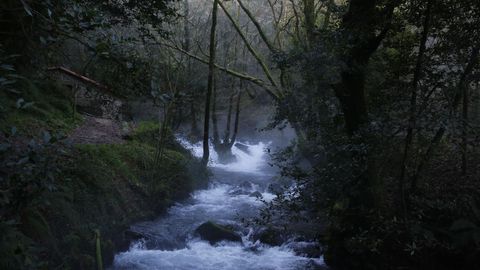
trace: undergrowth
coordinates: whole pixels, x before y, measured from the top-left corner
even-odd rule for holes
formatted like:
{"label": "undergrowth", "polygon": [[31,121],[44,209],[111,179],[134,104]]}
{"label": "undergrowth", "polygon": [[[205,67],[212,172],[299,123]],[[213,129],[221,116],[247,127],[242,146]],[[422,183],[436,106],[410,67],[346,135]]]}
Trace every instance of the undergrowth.
{"label": "undergrowth", "polygon": [[154,167],[153,163],[159,126],[155,123],[140,123],[125,142],[120,144],[88,145],[71,145],[62,133],[66,134],[78,124],[80,117],[74,115],[66,90],[53,83],[34,83],[26,80],[16,85],[21,91],[0,92],[2,115],[0,119],[0,214],[0,255],[0,269],[93,269],[95,265],[95,230],[100,231],[104,266],[110,264],[114,254],[127,246],[130,239],[124,237],[123,230],[136,221],[152,218],[162,212],[175,201],[186,197],[193,189],[205,185],[207,176],[200,164],[191,154],[180,146],[169,131],[165,150],[161,162]]}

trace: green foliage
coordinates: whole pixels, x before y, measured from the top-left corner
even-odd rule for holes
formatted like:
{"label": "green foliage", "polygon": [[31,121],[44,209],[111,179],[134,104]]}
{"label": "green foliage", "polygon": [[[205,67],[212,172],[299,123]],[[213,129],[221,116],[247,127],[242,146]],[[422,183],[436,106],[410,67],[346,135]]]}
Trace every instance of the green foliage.
{"label": "green foliage", "polygon": [[[157,211],[163,211],[171,202],[187,195],[198,183],[199,179],[193,178],[188,169],[194,161],[177,152],[169,150],[165,153],[167,157],[158,168],[153,169],[152,165],[155,148],[141,141],[134,139],[126,143],[114,145],[79,145],[73,151],[71,159],[65,164],[62,171],[68,184],[62,187],[65,193],[72,194],[65,197],[74,199],[63,202],[64,208],[56,213],[52,219],[64,222],[67,217],[67,224],[73,224],[66,232],[61,224],[57,224],[58,238],[67,233],[74,233],[70,239],[62,244],[66,249],[74,248],[69,257],[73,264],[82,258],[77,254],[94,255],[88,252],[93,246],[81,244],[92,238],[91,230],[98,229],[102,232],[102,244],[105,261],[109,261],[115,250],[114,246],[104,248],[109,239],[116,241],[121,230],[136,220],[152,216]],[[56,197],[55,201],[64,199]],[[88,220],[89,224],[84,223]]]}
{"label": "green foliage", "polygon": [[[156,145],[158,141],[160,132],[160,125],[158,122],[151,121],[147,122],[143,122],[139,123],[132,135],[133,140],[141,141],[152,146]],[[171,136],[171,132],[170,131],[169,136]]]}
{"label": "green foliage", "polygon": [[[102,245],[105,263],[111,260],[121,242],[119,236],[124,228],[137,220],[152,216],[155,212],[164,210],[174,200],[185,197],[206,178],[204,174],[193,175],[192,171],[200,168],[197,161],[184,150],[180,153],[170,148],[165,151],[165,158],[158,168],[152,168],[159,125],[152,123],[142,123],[128,142],[115,145],[80,145],[73,147],[65,143],[60,133],[69,131],[75,124],[72,118],[70,102],[65,89],[47,81],[33,83],[29,80],[24,79],[15,84],[22,94],[1,91],[1,102],[6,111],[1,120],[2,141],[0,145],[0,196],[2,237],[1,254],[9,254],[0,259],[1,269],[12,269],[12,264],[26,270],[45,266],[49,268],[59,265],[88,269],[95,265],[93,230],[100,230],[103,236]],[[172,138],[170,144],[181,149]],[[29,107],[24,105],[33,102]],[[45,130],[56,131],[51,133]],[[31,137],[37,138],[29,141]]]}
{"label": "green foliage", "polygon": [[[120,1],[60,0],[43,1],[39,0],[7,0],[0,3],[0,18],[2,22],[0,29],[0,87],[12,84],[16,81],[10,76],[6,77],[2,75],[3,70],[12,71],[22,67],[22,73],[27,73],[38,75],[38,71],[53,66],[66,66],[80,73],[84,73],[108,86],[117,95],[123,97],[150,94],[150,83],[153,76],[153,63],[159,60],[152,56],[152,52],[138,49],[147,45],[147,40],[155,40],[159,35],[166,36],[165,23],[169,23],[177,18],[175,10],[171,4],[175,0],[135,1]],[[62,55],[61,51],[75,52],[77,44],[81,49],[76,53],[85,55],[87,59],[78,62]],[[15,61],[4,63],[6,54],[9,58],[15,55]]]}
{"label": "green foliage", "polygon": [[[7,55],[4,51],[2,44],[0,44],[0,93],[8,92],[19,93],[15,90],[15,86],[18,80],[22,78],[17,72],[13,64],[15,60],[16,56],[14,55]],[[1,105],[0,110],[3,111],[7,109]]]}
{"label": "green foliage", "polygon": [[[149,145],[153,147],[158,147],[158,142],[160,135],[160,125],[158,122],[150,121],[140,122],[131,136],[133,140],[139,141]],[[166,134],[165,146],[170,149],[172,149],[185,155],[190,156],[191,154],[180,145],[176,140],[171,130],[172,129],[167,129]]]}
{"label": "green foliage", "polygon": [[[478,253],[478,221],[475,214],[480,188],[478,182],[480,171],[476,163],[479,143],[478,107],[478,46],[480,9],[479,1],[377,1],[369,7],[360,1],[351,0],[347,5],[335,4],[339,9],[327,10],[337,21],[326,28],[318,27],[314,43],[308,48],[299,44],[286,53],[277,55],[275,60],[292,77],[286,98],[280,102],[274,125],[280,125],[287,119],[299,134],[298,143],[277,156],[276,160],[284,175],[296,180],[297,188],[281,196],[274,206],[290,211],[289,217],[296,217],[299,210],[307,212],[311,221],[328,216],[328,230],[320,233],[327,246],[325,258],[335,269],[473,269],[479,268]],[[381,23],[388,10],[388,5],[397,5],[391,14],[391,20]],[[312,167],[296,163],[300,153]],[[468,172],[463,174],[458,170],[468,164]],[[388,29],[382,37],[380,27]],[[373,31],[378,39],[371,39]]]}
{"label": "green foliage", "polygon": [[5,269],[16,269],[20,268],[25,269],[34,269],[39,267],[38,258],[32,254],[35,252],[33,241],[22,233],[14,226],[15,221],[10,221],[0,220],[0,230],[2,233],[0,237],[0,250],[2,257],[0,260],[0,268]]}
{"label": "green foliage", "polygon": [[[1,265],[35,265],[39,261],[48,262],[50,267],[57,265],[82,265],[86,268],[93,267],[95,259],[93,235],[94,230],[100,230],[102,234],[102,245],[105,263],[111,260],[116,248],[122,230],[137,220],[150,217],[157,211],[162,211],[175,200],[185,197],[201,182],[201,178],[194,178],[190,170],[198,162],[187,155],[171,150],[166,151],[164,160],[157,169],[152,167],[155,148],[135,139],[124,144],[106,145],[79,145],[72,149],[64,148],[49,135],[45,135],[42,142],[31,142],[26,151],[14,155],[5,152],[15,146],[7,145],[2,153],[5,158],[1,168],[2,182],[2,210],[5,214],[0,221],[1,226],[5,227],[1,249],[3,254],[12,254],[1,259]],[[141,133],[149,129],[145,125]],[[54,151],[59,150],[61,154]]]}
{"label": "green foliage", "polygon": [[62,87],[50,81],[41,81],[35,82],[25,79],[16,84],[17,91],[15,93],[7,92],[0,92],[0,105],[6,110],[0,117],[0,131],[8,133],[13,126],[23,135],[34,136],[40,136],[39,131],[46,129],[58,133],[65,133],[74,128],[79,121],[78,114],[74,119],[72,103],[69,96],[71,90]]}
{"label": "green foliage", "polygon": [[[46,77],[45,71],[49,66],[66,65],[78,71],[87,70],[85,74],[109,86],[117,96],[134,96],[150,94],[153,57],[137,48],[145,45],[145,38],[166,34],[163,23],[175,18],[175,12],[169,4],[171,0],[141,1],[113,1],[54,0],[50,1],[30,0],[8,0],[0,2],[0,119],[0,187],[1,269],[91,269],[95,267],[94,231],[101,231],[103,263],[111,262],[113,255],[122,244],[121,231],[137,220],[150,217],[156,212],[165,210],[173,200],[183,198],[195,187],[204,182],[205,176],[203,172],[193,175],[193,171],[200,169],[197,161],[176,143],[170,133],[164,159],[158,167],[152,167],[155,150],[158,128],[151,124],[142,124],[129,142],[117,145],[69,145],[62,135],[73,129],[80,120],[73,113],[72,92]],[[74,48],[67,40],[76,42],[87,54],[88,62],[76,63],[62,54]],[[128,35],[114,35],[118,29],[129,29]]]}
{"label": "green foliage", "polygon": [[43,139],[37,141],[32,140],[27,144],[23,145],[16,136],[11,135],[6,139],[0,152],[2,160],[0,164],[0,190],[1,194],[0,205],[2,212],[0,222],[5,232],[1,247],[3,254],[8,254],[12,256],[1,256],[0,265],[17,265],[21,268],[35,268],[38,262],[37,255],[44,248],[34,245],[34,241],[41,241],[47,246],[55,250],[51,237],[51,231],[43,213],[47,205],[44,199],[44,194],[57,191],[57,175],[59,171],[59,165],[58,161],[61,156],[60,150],[53,145],[57,139],[45,131]]}
{"label": "green foliage", "polygon": [[170,4],[178,0],[154,0],[150,1],[134,0],[129,0],[121,2],[116,1],[102,2],[88,0],[84,1],[77,1],[96,6],[111,16],[111,23],[120,23],[125,25],[129,25],[135,22],[141,25],[139,29],[143,35],[150,35],[153,28],[159,34],[165,35],[166,33],[162,27],[164,23],[173,20],[177,16],[175,8]]}

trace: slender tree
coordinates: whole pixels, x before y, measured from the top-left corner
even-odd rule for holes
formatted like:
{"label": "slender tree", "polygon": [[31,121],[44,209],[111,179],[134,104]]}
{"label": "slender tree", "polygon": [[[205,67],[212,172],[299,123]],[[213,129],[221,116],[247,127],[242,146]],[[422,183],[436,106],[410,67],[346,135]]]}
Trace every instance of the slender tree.
{"label": "slender tree", "polygon": [[209,130],[210,112],[210,108],[211,98],[214,86],[215,61],[216,45],[215,39],[217,22],[218,0],[214,0],[213,3],[212,16],[211,29],[210,31],[209,68],[206,99],[205,106],[204,126],[203,137],[203,152],[202,163],[205,167],[208,163],[210,153],[209,152]]}
{"label": "slender tree", "polygon": [[423,28],[421,38],[419,44],[419,50],[414,71],[414,76],[412,82],[412,86],[410,102],[410,114],[402,160],[401,170],[399,182],[399,192],[401,199],[401,203],[403,210],[403,214],[406,215],[405,180],[407,172],[407,163],[410,150],[411,150],[416,123],[418,86],[421,78],[423,61],[426,49],[426,44],[429,32],[431,16],[431,12],[433,1],[429,0],[426,7],[424,14]]}

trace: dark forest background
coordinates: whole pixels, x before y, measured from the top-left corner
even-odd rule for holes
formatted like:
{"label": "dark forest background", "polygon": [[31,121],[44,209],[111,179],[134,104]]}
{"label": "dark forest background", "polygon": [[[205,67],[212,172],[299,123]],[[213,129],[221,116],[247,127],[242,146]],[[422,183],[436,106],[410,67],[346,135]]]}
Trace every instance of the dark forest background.
{"label": "dark forest background", "polygon": [[[122,215],[123,226],[139,218],[130,213],[110,209],[142,208],[152,199],[162,210],[173,200],[192,190],[209,156],[198,162],[176,144],[172,134],[181,131],[193,142],[211,140],[227,161],[237,136],[254,137],[247,127],[259,122],[258,130],[293,129],[296,135],[290,145],[272,155],[283,176],[295,179],[297,188],[279,197],[266,210],[263,222],[280,215],[293,219],[322,220],[323,228],[318,230],[317,240],[325,247],[325,260],[334,269],[480,269],[480,70],[480,2],[476,0],[247,0],[176,1],[2,0],[0,10],[0,186],[1,269],[90,269],[99,262],[94,251],[95,229],[107,231],[106,242],[114,238],[113,228],[122,227],[109,222]],[[122,102],[119,122],[128,130],[127,143],[109,147],[72,146],[64,141],[85,120],[75,98],[85,91],[94,96],[107,96]],[[180,187],[173,188],[164,172],[174,175],[179,171],[190,171]],[[112,240],[111,251],[103,254],[112,254],[120,244]],[[67,76],[74,83],[65,83],[62,76]]]}

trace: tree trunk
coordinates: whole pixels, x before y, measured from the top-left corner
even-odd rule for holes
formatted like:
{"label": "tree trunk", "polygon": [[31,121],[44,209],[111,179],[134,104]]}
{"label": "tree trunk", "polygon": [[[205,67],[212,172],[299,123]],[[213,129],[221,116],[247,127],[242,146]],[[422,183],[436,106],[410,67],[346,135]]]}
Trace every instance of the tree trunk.
{"label": "tree trunk", "polygon": [[466,85],[462,86],[463,90],[462,119],[462,147],[461,145],[462,151],[462,165],[461,169],[462,171],[462,175],[465,176],[467,175],[467,170],[468,162],[467,158],[468,144],[468,125],[469,95],[468,87],[469,86]]}
{"label": "tree trunk", "polygon": [[[192,142],[196,142],[200,139],[202,135],[198,126],[197,117],[197,113],[195,104],[196,100],[196,92],[193,85],[187,84],[187,87],[189,87],[190,114],[191,125],[190,138]],[[190,53],[191,41],[191,33],[189,25],[190,9],[189,0],[184,0],[184,33],[183,50]],[[191,63],[191,57],[186,56],[186,76],[190,77],[192,72]]]}
{"label": "tree trunk", "polygon": [[[330,228],[331,236],[328,242],[329,250],[324,254],[328,264],[334,268],[343,269],[355,269],[346,258],[354,255],[348,247],[352,237],[357,237],[371,226],[373,218],[380,208],[383,195],[383,183],[377,175],[377,169],[375,157],[369,148],[369,142],[375,140],[366,128],[369,124],[365,86],[365,75],[370,57],[377,49],[389,29],[394,7],[393,2],[382,10],[378,9],[376,1],[350,0],[348,12],[344,15],[341,28],[343,38],[340,47],[346,48],[340,59],[346,64],[342,71],[339,84],[332,86],[343,110],[346,131],[352,145],[361,146],[362,150],[353,150],[350,154],[350,159],[354,166],[352,173],[352,182],[345,191],[345,201],[339,204],[346,206],[341,210],[336,210],[334,222]],[[384,18],[380,22],[378,18]]]}
{"label": "tree trunk", "polygon": [[234,144],[235,143],[238,132],[239,124],[240,111],[241,97],[242,93],[240,88],[238,95],[236,107],[236,111],[234,127],[232,138],[230,140],[230,147],[229,145],[230,149]]}
{"label": "tree trunk", "polygon": [[[188,21],[189,16],[190,12],[189,4],[189,0],[184,0],[184,7],[185,11],[184,18],[184,45],[183,47],[185,51],[189,52],[190,50],[191,37],[190,34],[190,29]],[[189,68],[189,66],[191,65],[187,64]],[[188,60],[187,60],[188,62],[190,61]]]}
{"label": "tree trunk", "polygon": [[[229,107],[227,116],[226,127],[224,137],[224,141],[228,141],[230,137],[231,123],[232,111],[233,107],[233,103],[234,93],[232,92],[229,99]],[[233,90],[233,87],[232,88]]]}
{"label": "tree trunk", "polygon": [[210,32],[209,69],[206,100],[205,107],[204,127],[203,142],[203,152],[202,163],[205,167],[208,163],[210,153],[209,152],[209,128],[210,112],[210,108],[211,96],[213,91],[214,85],[215,59],[216,46],[215,39],[217,20],[218,0],[214,0],[213,4],[212,15],[211,31]]}
{"label": "tree trunk", "polygon": [[324,19],[322,27],[324,29],[328,29],[329,25],[330,25],[330,21],[332,10],[332,8],[336,5],[334,0],[328,0]]}
{"label": "tree trunk", "polygon": [[431,15],[432,1],[428,0],[423,23],[423,29],[421,39],[419,45],[419,51],[414,72],[414,76],[412,82],[412,88],[409,113],[410,115],[405,144],[403,152],[399,182],[399,190],[401,207],[402,207],[403,216],[406,217],[407,213],[407,195],[405,189],[405,182],[407,174],[407,166],[410,150],[412,146],[416,123],[417,105],[417,94],[419,81],[420,81],[424,55],[426,50],[426,43],[428,36]]}
{"label": "tree trunk", "polygon": [[306,33],[307,41],[307,47],[310,48],[314,44],[315,40],[314,34],[315,28],[315,23],[316,19],[315,12],[315,1],[313,0],[303,0],[304,23]]}
{"label": "tree trunk", "polygon": [[276,92],[269,93],[276,99],[282,96],[283,92],[273,77],[273,76],[265,61],[258,51],[256,51],[250,43],[238,22],[234,19],[225,6],[222,2],[218,1],[219,6],[221,7],[227,17],[230,21],[232,25],[241,38],[244,44],[251,54],[255,59],[261,68],[263,72],[272,85]]}
{"label": "tree trunk", "polygon": [[[385,20],[382,31],[377,35],[378,23],[374,18],[379,16],[375,1],[366,2],[361,0],[351,0],[349,10],[344,16],[342,24],[342,28],[344,36],[344,40],[349,48],[343,56],[343,60],[346,64],[346,68],[341,72],[341,84],[334,86],[336,95],[340,102],[344,116],[346,132],[350,137],[353,144],[366,144],[368,134],[363,133],[363,128],[368,126],[368,118],[367,103],[365,89],[365,71],[367,68],[370,57],[376,50],[385,36],[390,26],[390,20],[393,13],[393,6],[389,6],[384,10],[385,14]],[[379,195],[380,184],[376,176],[375,162],[368,150],[366,151],[353,151],[352,156],[353,160],[358,161],[357,182],[360,189],[359,194],[362,194],[359,204],[366,208],[375,209],[379,202]]]}
{"label": "tree trunk", "polygon": [[218,127],[217,112],[217,81],[214,75],[214,82],[213,97],[212,112],[211,116],[213,129],[213,145],[216,146],[221,143],[219,135]]}
{"label": "tree trunk", "polygon": [[198,126],[197,119],[197,112],[195,106],[195,99],[192,97],[190,101],[190,111],[191,129],[190,136],[192,140],[192,141],[196,142],[198,140],[197,139],[201,138],[201,134],[200,130]]}
{"label": "tree trunk", "polygon": [[[461,97],[464,92],[463,87],[467,87],[468,83],[468,78],[473,70],[477,64],[480,51],[480,47],[474,47],[468,60],[465,67],[463,72],[456,87],[456,93],[452,103],[451,114],[454,114],[461,101]],[[445,126],[441,126],[437,131],[430,143],[425,155],[424,155],[419,164],[414,175],[411,180],[411,191],[414,193],[417,187],[417,183],[425,166],[433,154],[435,148],[441,140],[445,134],[446,130]]]}

